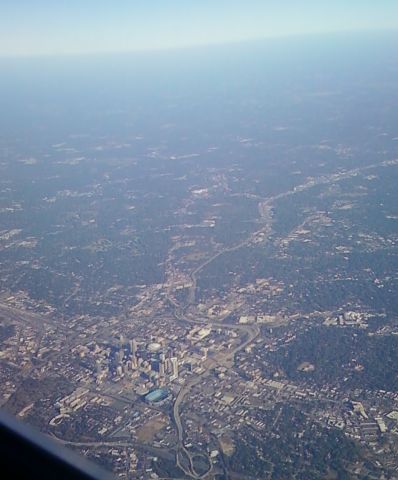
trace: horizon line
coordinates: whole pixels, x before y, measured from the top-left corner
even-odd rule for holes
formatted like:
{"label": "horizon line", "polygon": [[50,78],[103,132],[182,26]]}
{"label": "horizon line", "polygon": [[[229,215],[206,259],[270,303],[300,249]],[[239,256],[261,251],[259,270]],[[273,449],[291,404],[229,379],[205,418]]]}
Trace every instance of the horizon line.
{"label": "horizon line", "polygon": [[396,28],[363,28],[353,29],[333,30],[321,32],[303,32],[275,35],[263,36],[226,41],[193,44],[183,46],[179,45],[151,48],[134,48],[118,50],[108,50],[72,52],[74,51],[57,52],[17,53],[4,54],[6,53],[0,53],[0,60],[12,60],[35,59],[67,57],[89,57],[102,56],[125,55],[143,55],[147,54],[152,55],[176,52],[182,51],[208,49],[214,47],[221,47],[271,41],[277,41],[300,38],[323,37],[350,34],[356,36],[363,34],[398,34],[398,27]]}

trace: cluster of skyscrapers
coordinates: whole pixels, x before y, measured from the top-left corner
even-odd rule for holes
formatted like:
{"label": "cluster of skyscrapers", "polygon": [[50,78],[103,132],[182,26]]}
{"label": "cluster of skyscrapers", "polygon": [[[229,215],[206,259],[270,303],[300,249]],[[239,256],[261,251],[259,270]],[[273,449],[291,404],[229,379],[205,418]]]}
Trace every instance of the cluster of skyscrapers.
{"label": "cluster of skyscrapers", "polygon": [[138,344],[135,339],[125,341],[123,335],[120,335],[119,345],[111,347],[106,356],[106,365],[97,361],[97,382],[101,383],[106,377],[110,376],[116,379],[120,379],[124,377],[131,377],[132,379],[140,377],[145,381],[150,381],[152,385],[161,386],[178,378],[179,374],[179,364],[177,356],[161,344],[154,341],[147,344]]}

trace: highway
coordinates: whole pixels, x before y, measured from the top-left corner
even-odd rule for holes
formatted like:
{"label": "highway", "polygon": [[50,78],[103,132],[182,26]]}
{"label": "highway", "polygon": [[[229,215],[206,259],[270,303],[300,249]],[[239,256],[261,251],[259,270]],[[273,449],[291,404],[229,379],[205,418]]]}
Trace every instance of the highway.
{"label": "highway", "polygon": [[[174,401],[171,416],[175,426],[177,435],[176,456],[176,464],[189,478],[204,479],[213,473],[213,464],[207,453],[200,454],[191,452],[185,447],[184,442],[186,435],[181,417],[181,407],[193,388],[205,379],[215,367],[220,366],[230,369],[234,367],[236,354],[252,344],[258,337],[260,333],[260,326],[253,324],[230,324],[223,322],[223,318],[213,321],[194,313],[187,313],[188,308],[196,304],[198,275],[208,266],[223,255],[251,245],[258,238],[259,234],[264,234],[265,243],[272,231],[272,219],[271,210],[275,201],[321,184],[332,183],[356,175],[361,171],[365,171],[382,165],[374,164],[363,167],[309,179],[302,184],[290,190],[269,198],[260,200],[259,208],[262,224],[258,230],[249,234],[246,239],[237,244],[223,249],[212,255],[192,270],[189,274],[192,283],[188,292],[188,299],[185,306],[181,306],[170,296],[170,292],[166,292],[166,297],[173,307],[175,319],[180,322],[201,325],[207,324],[225,331],[234,331],[239,334],[234,347],[224,353],[218,355],[217,359],[210,357],[204,364],[204,371],[190,378],[180,389]],[[66,339],[65,348],[70,348],[79,334],[72,331],[60,322],[54,322],[52,318],[45,314],[39,314],[0,303],[0,314],[20,326],[25,325],[33,326],[38,332],[36,351],[39,349],[46,326],[50,326]],[[68,442],[57,439],[63,443],[78,446],[111,446],[130,447],[134,444],[130,441],[120,442]],[[199,456],[208,458],[208,470],[202,474],[195,469],[195,459]],[[20,338],[23,331],[18,330],[15,347],[14,360],[16,364],[20,355]],[[103,393],[102,395],[127,403],[132,403],[130,398]],[[33,371],[41,366],[40,362],[36,366],[32,363],[23,374],[31,375]],[[51,352],[45,359],[54,361],[63,352]],[[280,411],[274,421],[273,427],[278,422]],[[321,314],[327,316],[328,312],[316,312],[317,315]],[[146,297],[138,305],[147,301]],[[169,253],[169,258],[173,250],[174,246]]]}
{"label": "highway", "polygon": [[[195,479],[204,479],[211,473],[213,466],[210,458],[208,458],[209,466],[209,470],[203,474],[196,473],[194,462],[191,453],[184,447],[184,432],[180,412],[180,407],[186,396],[194,386],[201,382],[202,379],[207,376],[214,367],[219,366],[223,366],[227,368],[232,368],[235,356],[238,352],[244,349],[254,341],[260,333],[260,328],[256,325],[228,324],[220,322],[210,322],[201,318],[197,319],[189,317],[184,317],[182,312],[176,309],[175,316],[179,321],[197,324],[210,323],[214,327],[226,330],[234,330],[240,332],[243,339],[237,346],[223,355],[221,359],[208,359],[206,363],[206,369],[200,374],[188,381],[180,390],[175,400],[173,407],[173,420],[176,427],[178,442],[176,454],[176,464],[186,474]],[[190,467],[189,471],[184,465],[181,460],[181,455],[186,455],[189,461]],[[175,306],[175,302],[171,303]]]}
{"label": "highway", "polygon": [[[192,284],[189,291],[187,304],[183,308],[166,292],[166,297],[174,309],[174,315],[177,320],[196,324],[210,324],[214,327],[224,329],[235,330],[243,334],[243,338],[248,337],[231,351],[226,354],[222,360],[222,364],[227,368],[232,368],[236,353],[250,345],[258,336],[261,329],[255,325],[233,325],[219,322],[213,322],[208,319],[196,318],[185,314],[187,308],[195,303],[197,287],[197,275],[207,266],[222,255],[239,249],[252,243],[259,234],[265,234],[265,239],[272,231],[272,220],[271,211],[273,203],[280,199],[314,187],[320,184],[327,184],[357,175],[361,171],[368,170],[381,165],[379,164],[372,164],[363,167],[336,173],[327,174],[316,178],[309,178],[302,184],[294,188],[263,200],[259,205],[259,211],[264,223],[261,229],[249,235],[247,239],[234,246],[225,248],[213,255],[194,269],[190,274]],[[205,478],[211,471],[211,465],[208,472],[202,475],[198,475],[194,467],[191,455],[184,446],[184,434],[180,412],[180,406],[192,387],[199,383],[204,376],[208,375],[211,368],[217,364],[220,365],[220,360],[216,363],[213,359],[214,365],[209,361],[206,370],[182,387],[175,400],[173,407],[173,420],[177,430],[178,442],[176,458],[177,464],[184,472],[192,478]],[[183,453],[188,457],[190,464],[190,471],[181,465],[180,457]]]}

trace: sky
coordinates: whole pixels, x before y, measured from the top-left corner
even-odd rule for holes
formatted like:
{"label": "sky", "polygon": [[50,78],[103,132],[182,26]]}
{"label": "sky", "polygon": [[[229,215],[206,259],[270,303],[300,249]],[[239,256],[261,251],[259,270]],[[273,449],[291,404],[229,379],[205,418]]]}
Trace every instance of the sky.
{"label": "sky", "polygon": [[234,42],[255,39],[303,34],[313,34],[343,31],[398,29],[398,0],[106,0],[0,0],[0,56],[16,56],[74,54],[155,50]]}

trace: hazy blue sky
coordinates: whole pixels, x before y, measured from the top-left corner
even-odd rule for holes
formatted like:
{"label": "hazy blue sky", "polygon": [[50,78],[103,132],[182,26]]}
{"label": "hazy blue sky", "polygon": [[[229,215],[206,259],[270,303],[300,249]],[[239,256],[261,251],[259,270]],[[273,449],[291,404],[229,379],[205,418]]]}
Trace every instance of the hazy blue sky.
{"label": "hazy blue sky", "polygon": [[352,30],[398,28],[398,0],[107,0],[0,0],[0,55],[16,55],[57,53],[75,53],[142,50],[199,45],[294,34]]}

